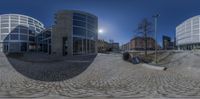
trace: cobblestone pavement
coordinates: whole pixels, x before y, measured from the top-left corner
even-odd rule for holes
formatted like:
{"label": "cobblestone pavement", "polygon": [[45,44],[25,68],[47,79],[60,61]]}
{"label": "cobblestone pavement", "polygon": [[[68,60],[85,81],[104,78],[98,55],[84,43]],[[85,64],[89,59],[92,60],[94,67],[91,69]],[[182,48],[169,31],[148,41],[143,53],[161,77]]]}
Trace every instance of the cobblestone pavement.
{"label": "cobblestone pavement", "polygon": [[[122,60],[120,55],[108,55],[100,54],[97,56],[89,67],[77,76],[66,80],[58,81],[40,81],[28,78],[19,72],[18,73],[9,61],[3,54],[0,54],[0,98],[12,97],[17,98],[39,98],[51,96],[59,96],[69,98],[85,98],[96,97],[119,98],[123,99],[126,98],[163,98],[161,97],[170,98],[200,98],[200,80],[198,76],[197,76],[189,70],[182,69],[180,66],[173,66],[176,65],[180,65],[182,61],[178,61],[169,63],[167,65],[169,69],[166,71],[155,70],[143,67],[139,64],[135,65],[126,62]],[[189,57],[196,56],[196,58],[199,58],[198,54],[192,53],[185,53],[187,54],[176,55],[177,60],[186,60],[182,57]]]}
{"label": "cobblestone pavement", "polygon": [[[55,58],[55,59],[48,57],[49,55],[44,56],[43,53],[41,56],[40,54],[38,55],[29,54],[30,56],[29,57],[28,58],[26,54],[25,55],[24,57],[10,58],[12,57],[7,58],[9,62],[16,71],[27,77],[35,80],[46,81],[61,81],[69,79],[74,77],[78,75],[87,69],[94,59],[96,55],[82,56],[74,56],[70,58],[68,57]],[[33,58],[31,61],[30,55],[32,58]]]}

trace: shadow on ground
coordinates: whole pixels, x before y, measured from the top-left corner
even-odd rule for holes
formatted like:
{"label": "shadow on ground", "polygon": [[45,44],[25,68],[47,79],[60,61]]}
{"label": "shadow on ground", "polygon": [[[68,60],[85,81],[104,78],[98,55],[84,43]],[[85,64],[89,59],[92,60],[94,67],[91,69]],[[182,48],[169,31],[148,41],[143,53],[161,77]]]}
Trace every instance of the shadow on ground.
{"label": "shadow on ground", "polygon": [[79,56],[65,57],[53,57],[49,55],[45,54],[37,54],[31,53],[33,54],[28,53],[30,54],[21,55],[11,54],[12,55],[7,55],[7,58],[14,69],[23,75],[29,78],[36,80],[51,82],[52,81],[61,81],[69,79],[77,76],[86,70],[93,61],[95,59],[96,55]]}

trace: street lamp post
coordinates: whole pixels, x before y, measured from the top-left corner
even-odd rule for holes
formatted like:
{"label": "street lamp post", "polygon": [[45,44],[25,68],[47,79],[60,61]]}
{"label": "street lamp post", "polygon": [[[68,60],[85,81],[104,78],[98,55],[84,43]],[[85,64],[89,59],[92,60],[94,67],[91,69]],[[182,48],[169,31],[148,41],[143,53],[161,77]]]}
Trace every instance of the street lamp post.
{"label": "street lamp post", "polygon": [[157,23],[158,17],[161,15],[157,14],[153,16],[155,23],[155,62],[157,65]]}

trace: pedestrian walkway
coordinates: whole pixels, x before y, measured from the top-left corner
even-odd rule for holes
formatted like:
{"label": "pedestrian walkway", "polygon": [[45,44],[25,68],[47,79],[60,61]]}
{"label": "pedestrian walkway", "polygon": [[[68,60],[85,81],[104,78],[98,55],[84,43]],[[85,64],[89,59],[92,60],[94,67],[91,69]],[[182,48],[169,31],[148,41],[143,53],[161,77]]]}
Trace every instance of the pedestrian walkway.
{"label": "pedestrian walkway", "polygon": [[[115,98],[119,99],[130,98],[177,98],[200,98],[200,78],[195,75],[194,71],[187,70],[187,66],[181,68],[180,64],[182,61],[186,61],[186,59],[183,59],[174,63],[173,62],[173,66],[167,66],[170,67],[165,71],[156,70],[143,67],[139,64],[134,65],[128,62],[123,61],[121,55],[103,54],[99,54],[89,66],[83,71],[78,75],[66,80],[49,82],[47,81],[41,81],[29,78],[17,71],[12,66],[12,64],[6,63],[6,57],[0,59],[1,65],[5,65],[0,69],[0,97],[20,97],[31,98],[36,97],[40,99],[50,98],[55,96],[57,97],[61,96],[61,98],[66,97],[66,99],[75,98],[95,99],[108,98]],[[197,58],[199,59],[198,53],[183,53],[182,55],[178,54],[172,57],[180,58],[186,55],[186,58],[194,58],[189,60],[198,63]],[[57,65],[57,66],[60,70],[64,70],[63,66]],[[26,66],[27,67],[31,66],[31,64],[24,65],[21,68]],[[44,68],[52,68],[53,65],[48,65],[50,66]],[[59,76],[53,75],[51,77],[57,77]],[[179,64],[179,66],[174,66],[175,64]],[[13,60],[18,64],[17,60]],[[193,66],[196,64],[192,64],[192,68]],[[62,63],[67,66],[67,62],[66,64]],[[44,78],[45,76],[40,75]],[[41,65],[46,65],[42,63]],[[32,69],[34,68],[32,65]],[[41,69],[34,67],[37,69]]]}

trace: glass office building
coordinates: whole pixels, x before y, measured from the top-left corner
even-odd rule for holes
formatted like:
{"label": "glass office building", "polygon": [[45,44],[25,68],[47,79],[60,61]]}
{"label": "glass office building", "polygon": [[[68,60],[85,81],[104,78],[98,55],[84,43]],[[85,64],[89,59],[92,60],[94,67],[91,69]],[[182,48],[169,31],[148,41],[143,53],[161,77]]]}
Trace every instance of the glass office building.
{"label": "glass office building", "polygon": [[97,18],[93,16],[87,14],[74,12],[73,15],[73,54],[82,54],[91,53],[95,53],[95,44],[97,37]]}
{"label": "glass office building", "polygon": [[0,15],[0,51],[3,52],[23,52],[32,51],[36,50],[36,42],[35,38],[37,34],[41,32],[44,28],[44,25],[39,21],[31,17],[23,15],[17,14],[2,14],[4,15]]}
{"label": "glass office building", "polygon": [[193,17],[185,21],[181,24],[176,27],[176,44],[178,48],[178,49],[182,50],[186,50],[199,49],[200,47],[200,15]]}
{"label": "glass office building", "polygon": [[51,44],[52,48],[52,54],[63,55],[77,55],[92,54],[96,54],[97,52],[97,45],[96,47],[98,32],[98,19],[96,16],[86,12],[73,10],[62,10],[64,11],[60,11],[55,14],[55,25],[53,26],[52,35],[52,40]]}
{"label": "glass office building", "polygon": [[36,36],[37,48],[38,52],[44,52],[50,54],[51,54],[51,36],[52,30],[53,29],[49,28],[44,30]]}

